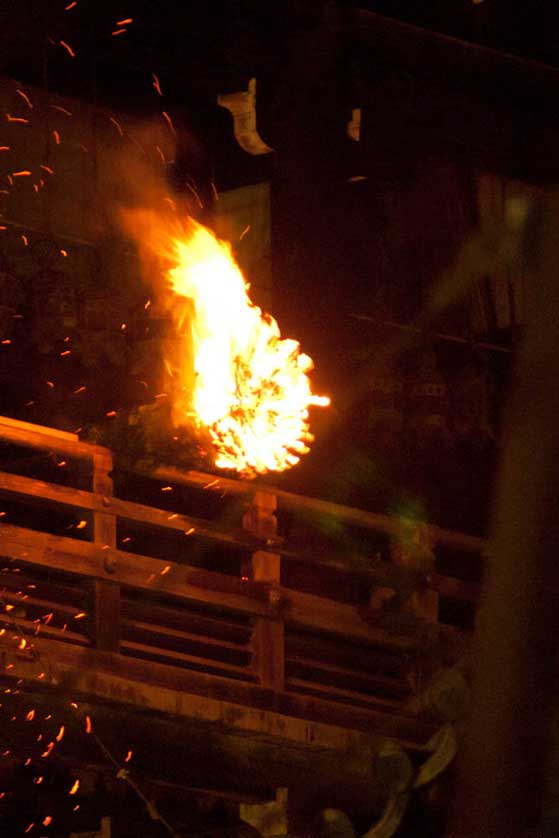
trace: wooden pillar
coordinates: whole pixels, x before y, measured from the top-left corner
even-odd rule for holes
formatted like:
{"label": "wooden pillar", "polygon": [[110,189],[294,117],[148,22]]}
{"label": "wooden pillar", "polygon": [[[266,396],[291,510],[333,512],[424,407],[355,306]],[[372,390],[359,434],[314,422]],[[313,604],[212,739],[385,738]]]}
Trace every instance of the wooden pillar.
{"label": "wooden pillar", "polygon": [[[98,649],[115,652],[119,650],[120,634],[120,587],[117,583],[107,580],[94,580],[91,584],[91,604],[93,615],[92,625],[95,645]],[[114,558],[110,555],[116,546],[116,516],[110,512],[94,511],[94,542],[105,555],[105,568],[108,575],[112,572]],[[113,492],[113,482],[110,475],[113,467],[112,457],[109,453],[94,455],[93,491],[101,497],[103,505],[109,508]]]}
{"label": "wooden pillar", "polygon": [[[260,685],[282,691],[284,687],[285,656],[284,643],[284,625],[278,612],[277,619],[259,618],[255,621],[252,640],[253,646],[253,668],[257,672]],[[269,538],[275,536],[277,529],[277,521],[274,514],[277,507],[277,500],[274,494],[260,491],[255,493],[253,500],[243,519],[243,527],[257,535]],[[252,556],[247,575],[255,581],[269,583],[270,602],[279,607],[280,563],[280,555],[257,550]]]}

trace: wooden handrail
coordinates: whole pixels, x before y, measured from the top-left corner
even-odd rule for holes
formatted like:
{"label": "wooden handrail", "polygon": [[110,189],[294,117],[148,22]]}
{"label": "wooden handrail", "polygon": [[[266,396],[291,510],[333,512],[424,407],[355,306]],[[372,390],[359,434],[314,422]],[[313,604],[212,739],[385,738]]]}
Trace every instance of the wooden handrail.
{"label": "wooden handrail", "polygon": [[[176,600],[178,607],[207,608],[236,615],[250,626],[250,662],[247,666],[221,664],[233,677],[254,679],[261,686],[281,694],[287,689],[285,675],[286,631],[301,631],[385,650],[389,655],[414,656],[424,635],[444,637],[449,627],[431,625],[412,613],[393,613],[352,605],[282,586],[281,561],[285,558],[368,577],[377,585],[411,591],[420,575],[417,571],[382,561],[354,567],[346,560],[326,555],[312,555],[293,549],[276,534],[276,504],[338,519],[349,525],[390,536],[400,533],[401,523],[397,519],[268,487],[257,481],[236,480],[196,471],[160,468],[148,476],[170,482],[242,496],[248,501],[242,529],[226,528],[210,521],[117,498],[113,495],[111,451],[79,440],[75,435],[0,417],[0,440],[90,460],[94,469],[91,492],[0,471],[0,490],[5,494],[89,511],[94,516],[90,541],[39,532],[0,521],[1,555],[28,565],[61,571],[78,577],[89,597],[88,632],[94,647],[112,655],[158,656],[178,665],[201,666],[204,661],[186,647],[176,650],[127,636],[120,640],[121,626],[143,624],[133,615],[123,620],[120,589],[157,593]],[[118,518],[141,526],[166,529],[240,550],[242,579],[193,567],[179,560],[170,561],[120,550],[115,537]],[[426,528],[433,543],[472,553],[482,553],[487,544],[483,540],[431,526]],[[470,600],[476,595],[476,585],[434,574],[432,589],[452,597]],[[210,671],[218,666],[208,658],[206,664]]]}
{"label": "wooden handrail", "polygon": [[[257,492],[273,493],[281,503],[289,508],[304,510],[315,514],[335,518],[344,523],[389,535],[397,535],[401,529],[401,522],[397,518],[382,514],[374,513],[324,500],[288,492],[257,481],[252,482],[223,477],[197,471],[183,471],[173,467],[158,467],[151,475],[157,479],[210,490],[251,497]],[[449,547],[470,553],[481,554],[485,553],[489,545],[486,539],[450,530],[430,524],[425,528],[434,544]]]}

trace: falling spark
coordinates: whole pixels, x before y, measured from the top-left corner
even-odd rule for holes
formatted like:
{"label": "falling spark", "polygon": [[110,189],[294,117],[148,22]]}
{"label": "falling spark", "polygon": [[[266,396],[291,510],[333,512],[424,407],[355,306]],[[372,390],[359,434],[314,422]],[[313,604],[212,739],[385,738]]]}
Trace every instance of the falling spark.
{"label": "falling spark", "polygon": [[74,619],[79,620],[77,619],[81,619],[87,616],[86,612],[80,612],[75,615],[74,614]]}
{"label": "falling spark", "polygon": [[131,18],[126,18],[126,19],[119,21],[116,22],[116,25],[120,27],[128,25],[133,23],[133,19]]}
{"label": "falling spark", "polygon": [[105,416],[106,415],[108,417],[112,417],[116,416],[117,412],[118,411],[113,410],[106,412]]}
{"label": "falling spark", "polygon": [[33,173],[32,172],[28,170],[20,170],[22,171],[12,172],[12,177],[18,177],[29,176]]}
{"label": "falling spark", "polygon": [[115,126],[117,129],[121,137],[124,135],[124,131],[119,123],[115,118],[111,116],[109,119]]}
{"label": "falling spark", "polygon": [[67,465],[67,461],[65,460],[63,460],[59,462],[58,461],[57,466],[61,468],[66,466]]}
{"label": "falling spark", "polygon": [[76,524],[76,529],[80,530],[86,527],[87,525],[87,521],[85,520],[80,520],[78,524]]}
{"label": "falling spark", "polygon": [[125,33],[128,31],[125,29],[117,29],[110,34],[113,36],[117,36]]}
{"label": "falling spark", "polygon": [[18,645],[19,650],[23,650],[25,649],[27,645],[27,641],[25,638],[21,638],[20,640],[19,647]]}
{"label": "falling spark", "polygon": [[11,147],[9,146],[0,146],[0,152],[5,151],[10,151],[11,149]]}
{"label": "falling spark", "polygon": [[70,355],[71,354],[71,350],[66,350],[60,353],[60,357],[66,357]]}
{"label": "falling spark", "polygon": [[188,536],[195,532],[195,528],[193,526],[186,531],[185,532],[185,536]]}
{"label": "falling spark", "polygon": [[131,760],[133,754],[132,750],[129,750],[125,758],[124,762],[127,763]]}
{"label": "falling spark", "polygon": [[85,391],[86,390],[86,386],[82,385],[72,392],[74,392],[74,394],[78,394]]}
{"label": "falling spark", "polygon": [[80,780],[78,779],[77,778],[69,792],[70,795],[75,795],[77,792],[80,786]]}
{"label": "falling spark", "polygon": [[162,96],[162,92],[160,84],[160,80],[156,74],[152,73],[153,82],[152,83],[153,86],[159,95]]}
{"label": "falling spark", "polygon": [[23,91],[17,87],[16,92],[26,103],[30,109],[33,109],[33,105],[30,100],[28,95]]}
{"label": "falling spark", "polygon": [[1,341],[2,345],[10,345],[11,343],[11,339],[5,339]]}
{"label": "falling spark", "polygon": [[58,131],[57,130],[53,130],[53,136],[56,144],[59,145],[60,145],[60,136]]}
{"label": "falling spark", "polygon": [[171,569],[171,565],[167,565],[161,570],[160,575],[162,576],[166,575]]}
{"label": "falling spark", "polygon": [[149,299],[145,302],[144,307],[145,311],[146,310],[150,307],[152,303],[150,299]]}
{"label": "falling spark", "polygon": [[65,41],[61,40],[59,42],[62,47],[67,51],[69,55],[73,58],[75,57],[75,53],[71,47],[65,42]]}
{"label": "falling spark", "polygon": [[65,732],[65,727],[66,726],[62,725],[56,737],[55,738],[57,742],[61,742],[64,736]]}
{"label": "falling spark", "polygon": [[40,164],[40,168],[50,174],[54,174],[54,170],[52,168],[45,164]]}
{"label": "falling spark", "polygon": [[165,486],[161,488],[162,493],[163,492],[168,492],[173,491],[173,487],[171,486]]}
{"label": "falling spark", "polygon": [[11,113],[6,113],[6,117],[8,122],[27,124],[29,123],[29,120],[25,118],[21,117],[15,117],[10,114]]}
{"label": "falling spark", "polygon": [[92,731],[92,725],[91,720],[89,715],[86,715],[85,720],[85,730],[86,734],[90,734]]}
{"label": "falling spark", "polygon": [[77,4],[77,0],[73,0],[73,2],[72,2],[65,7],[65,10],[68,11],[75,7]]}
{"label": "falling spark", "polygon": [[42,823],[46,827],[50,825],[52,821],[52,816],[48,815],[46,815]]}
{"label": "falling spark", "polygon": [[52,751],[56,744],[52,741],[48,744],[47,748],[41,755],[42,758],[48,758],[50,755]]}
{"label": "falling spark", "polygon": [[160,157],[161,161],[163,165],[166,165],[166,160],[162,150],[161,149],[159,145],[156,145],[155,148],[157,151]]}
{"label": "falling spark", "polygon": [[27,721],[31,721],[34,719],[35,715],[35,710],[33,709],[27,713],[26,718]]}
{"label": "falling spark", "polygon": [[68,255],[67,251],[63,249],[60,249],[60,253],[63,257],[67,257]]}
{"label": "falling spark", "polygon": [[61,112],[70,117],[72,116],[72,112],[65,108],[59,105],[53,104],[49,104],[49,107],[56,110]]}
{"label": "falling spark", "polygon": [[168,124],[173,134],[177,134],[173,123],[171,118],[166,111],[162,111],[162,114],[164,118]]}
{"label": "falling spark", "polygon": [[24,831],[25,834],[27,834],[33,829],[35,825],[32,821]]}
{"label": "falling spark", "polygon": [[240,235],[239,240],[242,240],[247,234],[250,230],[251,229],[251,225],[250,224],[246,226]]}

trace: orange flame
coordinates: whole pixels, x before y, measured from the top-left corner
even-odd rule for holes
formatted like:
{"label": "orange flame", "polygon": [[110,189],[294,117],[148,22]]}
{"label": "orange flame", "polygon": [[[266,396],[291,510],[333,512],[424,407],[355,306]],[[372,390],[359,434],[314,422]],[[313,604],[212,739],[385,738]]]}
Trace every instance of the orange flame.
{"label": "orange flame", "polygon": [[309,406],[328,406],[329,398],[313,395],[307,373],[314,367],[311,358],[300,351],[299,343],[292,339],[282,339],[277,322],[250,301],[246,282],[228,244],[218,240],[208,229],[191,220],[191,234],[182,239],[174,238],[174,264],[168,274],[174,294],[192,301],[190,328],[193,346],[194,391],[190,400],[187,364],[182,371],[182,394],[174,403],[174,423],[181,426],[193,412],[196,423],[208,430],[216,451],[215,464],[218,468],[233,469],[247,476],[285,470],[296,464],[313,439],[309,429]]}

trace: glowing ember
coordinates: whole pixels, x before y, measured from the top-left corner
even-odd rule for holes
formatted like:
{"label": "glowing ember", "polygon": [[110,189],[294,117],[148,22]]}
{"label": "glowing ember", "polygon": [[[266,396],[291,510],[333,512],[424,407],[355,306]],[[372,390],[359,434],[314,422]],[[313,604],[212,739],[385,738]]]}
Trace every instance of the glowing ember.
{"label": "glowing ember", "polygon": [[277,322],[250,301],[247,284],[227,244],[219,240],[207,229],[192,220],[190,235],[173,241],[173,265],[168,274],[174,294],[191,300],[191,310],[187,312],[178,303],[180,326],[189,322],[193,349],[194,389],[189,376],[188,362],[177,372],[181,394],[175,399],[173,420],[177,426],[184,425],[192,415],[196,424],[208,431],[216,451],[215,466],[226,469],[233,469],[247,476],[288,469],[297,463],[313,438],[309,430],[309,406],[328,406],[329,398],[313,395],[308,374],[313,366],[312,358],[300,352],[298,341],[281,338]]}

